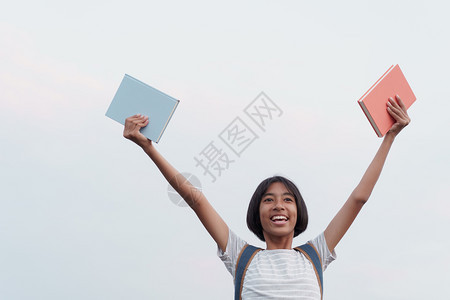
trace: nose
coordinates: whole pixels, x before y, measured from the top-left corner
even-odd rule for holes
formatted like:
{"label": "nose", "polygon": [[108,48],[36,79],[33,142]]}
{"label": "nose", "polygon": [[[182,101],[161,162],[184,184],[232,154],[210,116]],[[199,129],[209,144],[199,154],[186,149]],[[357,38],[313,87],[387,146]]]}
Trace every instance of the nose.
{"label": "nose", "polygon": [[274,204],[274,205],[273,209],[276,210],[282,210],[286,209],[284,207],[284,202],[282,200],[278,199],[277,199]]}

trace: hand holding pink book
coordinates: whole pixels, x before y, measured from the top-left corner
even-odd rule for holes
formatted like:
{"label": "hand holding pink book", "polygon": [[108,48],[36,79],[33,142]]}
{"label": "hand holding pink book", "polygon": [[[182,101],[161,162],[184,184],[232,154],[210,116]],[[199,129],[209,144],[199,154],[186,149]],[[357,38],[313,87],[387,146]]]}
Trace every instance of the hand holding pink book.
{"label": "hand holding pink book", "polygon": [[387,109],[389,98],[395,99],[397,94],[402,101],[407,110],[416,99],[414,94],[400,68],[398,65],[392,65],[378,80],[358,101],[358,102],[369,121],[376,133],[378,137],[383,137],[391,128],[396,122],[387,111]]}

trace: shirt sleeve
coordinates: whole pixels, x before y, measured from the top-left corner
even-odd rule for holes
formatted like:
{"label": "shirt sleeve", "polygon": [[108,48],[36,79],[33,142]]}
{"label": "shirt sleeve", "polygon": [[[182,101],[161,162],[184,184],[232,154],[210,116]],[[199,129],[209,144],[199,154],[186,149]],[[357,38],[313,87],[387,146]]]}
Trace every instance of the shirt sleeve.
{"label": "shirt sleeve", "polygon": [[317,250],[321,259],[322,263],[322,270],[325,271],[329,264],[337,258],[335,251],[331,252],[330,252],[326,243],[325,237],[323,232],[320,234],[315,238],[309,241],[309,243],[313,244]]}
{"label": "shirt sleeve", "polygon": [[229,230],[229,235],[225,253],[217,246],[217,254],[224,264],[226,268],[230,273],[233,277],[234,280],[235,276],[235,272],[237,260],[242,249],[247,243],[243,240],[238,237],[233,231]]}

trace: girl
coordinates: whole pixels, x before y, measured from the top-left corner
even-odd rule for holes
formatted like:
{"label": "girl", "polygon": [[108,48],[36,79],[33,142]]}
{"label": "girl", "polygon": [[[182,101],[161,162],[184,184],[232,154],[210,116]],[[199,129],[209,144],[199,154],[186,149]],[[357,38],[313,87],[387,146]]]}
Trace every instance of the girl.
{"label": "girl", "polygon": [[[243,283],[235,281],[235,285],[242,284],[237,295],[243,299],[321,299],[321,288],[311,260],[302,252],[293,250],[292,245],[293,238],[306,230],[308,219],[306,206],[295,184],[283,177],[278,176],[265,179],[257,188],[251,199],[247,215],[247,226],[261,240],[266,242],[266,250],[257,252],[253,257],[244,273]],[[141,147],[157,166],[166,179],[191,207],[218,246],[218,254],[231,274],[236,277],[236,265],[243,249],[246,248],[246,243],[234,234],[201,192],[196,189],[187,181],[183,179],[179,172],[166,161],[149,140],[140,133],[140,129],[148,125],[148,116],[136,115],[126,119],[123,136]],[[335,257],[334,249],[346,232],[369,197],[378,179],[393,141],[397,135],[410,121],[405,107],[398,95],[395,100],[390,98],[386,109],[396,122],[385,136],[373,160],[360,181],[343,206],[329,224],[325,231],[309,242],[319,256],[322,272]]]}

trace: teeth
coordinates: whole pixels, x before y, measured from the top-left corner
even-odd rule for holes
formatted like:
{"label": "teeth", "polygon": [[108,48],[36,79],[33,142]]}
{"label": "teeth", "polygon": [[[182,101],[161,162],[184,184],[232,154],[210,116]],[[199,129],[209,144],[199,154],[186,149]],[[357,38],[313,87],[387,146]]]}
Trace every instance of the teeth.
{"label": "teeth", "polygon": [[275,216],[270,219],[274,220],[286,220],[288,219],[284,216]]}

